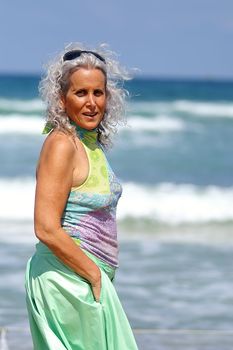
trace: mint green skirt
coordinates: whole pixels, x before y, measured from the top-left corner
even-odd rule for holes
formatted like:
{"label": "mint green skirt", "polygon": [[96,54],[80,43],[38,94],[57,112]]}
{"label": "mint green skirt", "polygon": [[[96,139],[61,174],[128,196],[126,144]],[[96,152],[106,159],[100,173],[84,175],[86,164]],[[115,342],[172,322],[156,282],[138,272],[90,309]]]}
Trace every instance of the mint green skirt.
{"label": "mint green skirt", "polygon": [[35,350],[137,350],[137,346],[130,326],[112,282],[115,273],[114,269],[87,251],[83,251],[100,267],[102,284],[100,302],[95,301],[90,284],[83,278],[77,274],[54,255],[50,249],[40,241],[36,246],[36,253],[28,260],[25,279],[26,298],[30,327]]}

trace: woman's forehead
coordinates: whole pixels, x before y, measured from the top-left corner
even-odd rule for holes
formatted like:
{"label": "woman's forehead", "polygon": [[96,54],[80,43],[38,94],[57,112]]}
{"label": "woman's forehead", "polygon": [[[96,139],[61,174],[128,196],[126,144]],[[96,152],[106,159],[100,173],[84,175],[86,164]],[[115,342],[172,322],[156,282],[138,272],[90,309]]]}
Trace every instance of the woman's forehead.
{"label": "woman's forehead", "polygon": [[72,73],[69,78],[70,86],[85,85],[83,86],[96,85],[105,85],[106,81],[105,75],[104,74],[100,69],[92,68],[93,69],[85,68],[79,68],[79,69]]}

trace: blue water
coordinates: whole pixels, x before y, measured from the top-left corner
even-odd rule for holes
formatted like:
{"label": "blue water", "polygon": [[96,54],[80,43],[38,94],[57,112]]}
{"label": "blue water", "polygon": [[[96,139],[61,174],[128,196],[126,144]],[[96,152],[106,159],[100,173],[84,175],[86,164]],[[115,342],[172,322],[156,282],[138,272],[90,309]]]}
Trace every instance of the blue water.
{"label": "blue water", "polygon": [[126,83],[126,87],[130,92],[131,97],[135,100],[152,101],[184,100],[201,101],[232,101],[233,91],[233,85],[232,81],[225,81],[197,80],[178,80],[160,79],[146,78],[148,79],[143,78],[139,79],[135,79]]}
{"label": "blue water", "polygon": [[[160,79],[146,78],[135,78],[125,83],[125,87],[130,93],[132,100],[154,101],[183,100],[212,101],[232,101],[233,91],[233,81],[197,80],[199,79],[191,80]],[[27,75],[0,75],[0,97],[30,99],[38,96],[38,85],[40,78],[39,76]]]}
{"label": "blue water", "polygon": [[[112,166],[123,184],[123,196],[120,201],[118,211],[120,250],[120,268],[115,284],[130,320],[134,328],[203,329],[232,330],[233,300],[231,266],[233,262],[233,156],[233,82],[136,79],[125,84],[131,95],[127,109],[128,126],[120,130],[115,141],[115,147],[107,154]],[[23,276],[26,261],[34,249],[35,240],[32,223],[36,165],[41,147],[45,138],[41,133],[44,124],[43,117],[45,109],[38,96],[38,76],[0,76],[0,196],[0,269],[3,282],[0,286],[0,326],[28,328],[24,297]]]}

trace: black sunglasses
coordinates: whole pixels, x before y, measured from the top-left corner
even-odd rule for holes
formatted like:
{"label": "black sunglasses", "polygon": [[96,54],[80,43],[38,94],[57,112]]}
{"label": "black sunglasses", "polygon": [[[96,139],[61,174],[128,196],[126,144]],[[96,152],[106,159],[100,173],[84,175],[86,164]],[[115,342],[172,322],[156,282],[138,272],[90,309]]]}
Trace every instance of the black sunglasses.
{"label": "black sunglasses", "polygon": [[63,57],[63,61],[67,61],[72,60],[76,58],[81,57],[79,56],[83,53],[88,53],[92,54],[97,58],[106,64],[106,62],[104,58],[102,56],[95,52],[87,50],[71,50],[73,51],[69,51],[65,53]]}

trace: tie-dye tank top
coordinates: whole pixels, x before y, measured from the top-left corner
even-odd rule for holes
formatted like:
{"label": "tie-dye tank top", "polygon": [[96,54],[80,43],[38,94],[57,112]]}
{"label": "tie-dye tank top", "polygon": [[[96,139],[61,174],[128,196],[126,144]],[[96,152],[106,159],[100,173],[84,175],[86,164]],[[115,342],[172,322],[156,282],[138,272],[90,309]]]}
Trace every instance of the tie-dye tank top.
{"label": "tie-dye tank top", "polygon": [[63,213],[62,220],[62,225],[66,232],[78,243],[80,247],[90,252],[110,265],[114,267],[118,267],[118,248],[116,218],[116,207],[122,192],[121,186],[110,166],[106,158],[103,150],[97,139],[97,134],[96,130],[89,131],[76,126],[77,134],[83,145],[86,152],[89,163],[89,172],[87,178],[83,184],[77,187],[72,187],[67,200],[66,206]]}

